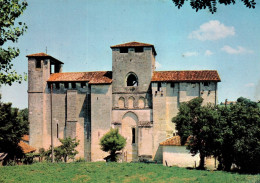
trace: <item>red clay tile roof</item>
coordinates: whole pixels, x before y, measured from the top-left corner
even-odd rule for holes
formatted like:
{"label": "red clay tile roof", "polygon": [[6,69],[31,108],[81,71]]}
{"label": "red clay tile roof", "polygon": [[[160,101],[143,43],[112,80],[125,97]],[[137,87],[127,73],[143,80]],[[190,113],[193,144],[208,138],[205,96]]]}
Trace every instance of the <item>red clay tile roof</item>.
{"label": "red clay tile roof", "polygon": [[161,146],[181,146],[181,140],[180,136],[174,136],[160,143]]}
{"label": "red clay tile roof", "polygon": [[113,48],[128,47],[152,47],[155,45],[145,43],[135,42],[127,42],[129,43],[120,44],[112,46],[109,47]]}
{"label": "red clay tile roof", "polygon": [[221,80],[219,76],[217,71],[213,70],[203,70],[199,71],[156,71],[153,73],[152,82],[163,81],[171,81],[175,82],[188,81],[194,82],[195,81],[215,81],[220,82]]}
{"label": "red clay tile roof", "polygon": [[53,57],[45,53],[41,52],[42,53],[38,53],[27,55],[26,57],[30,58],[32,57],[36,57],[51,58],[52,60],[53,61],[61,64],[65,64],[64,63]]}
{"label": "red clay tile roof", "polygon": [[110,48],[114,48],[129,47],[152,47],[153,51],[155,54],[155,55],[157,54],[155,50],[154,45],[146,43],[136,42],[127,42],[129,43],[125,43],[116,45],[110,46]]}
{"label": "red clay tile roof", "polygon": [[[182,82],[187,81],[185,82],[206,81],[214,81],[219,82],[221,81],[217,71],[213,70],[204,70],[200,71],[156,71],[153,73],[152,82],[157,82],[161,81],[170,82]],[[82,81],[89,82],[89,84],[108,84],[112,83],[112,72],[110,71],[96,71],[92,72],[77,72],[57,73],[53,73],[48,80],[48,82],[73,82],[78,81],[78,82]]]}
{"label": "red clay tile roof", "polygon": [[22,138],[22,140],[30,142],[29,141],[29,135],[24,135]]}
{"label": "red clay tile roof", "polygon": [[94,72],[76,72],[58,73],[53,73],[48,80],[48,82],[66,82],[81,81],[85,81],[90,83],[88,84],[108,84],[112,83],[112,72],[110,71],[96,71]]}
{"label": "red clay tile roof", "polygon": [[22,141],[21,140],[18,144],[21,148],[24,153],[29,153],[37,151],[36,150],[36,149],[26,143]]}

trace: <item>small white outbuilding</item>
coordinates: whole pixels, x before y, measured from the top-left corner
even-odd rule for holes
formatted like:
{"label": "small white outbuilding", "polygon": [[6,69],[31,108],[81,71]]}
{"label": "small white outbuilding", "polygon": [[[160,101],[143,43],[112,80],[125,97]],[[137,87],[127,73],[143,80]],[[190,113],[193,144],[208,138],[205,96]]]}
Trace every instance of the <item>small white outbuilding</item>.
{"label": "small white outbuilding", "polygon": [[[162,146],[163,161],[163,165],[168,166],[188,167],[192,167],[194,168],[198,166],[199,164],[200,159],[199,154],[192,156],[186,148],[186,145],[182,146],[180,136],[174,136],[160,143],[161,148]],[[214,158],[210,157],[207,157],[205,160],[205,166],[209,169],[215,169],[216,167],[216,163],[217,163]]]}
{"label": "small white outbuilding", "polygon": [[165,141],[160,143],[160,146],[162,146],[163,158],[163,163],[165,166],[169,166],[188,167],[195,167],[199,165],[199,159],[200,161],[199,154],[192,156],[186,148],[186,146],[182,146],[181,143],[180,136],[174,136],[170,138],[169,138]]}

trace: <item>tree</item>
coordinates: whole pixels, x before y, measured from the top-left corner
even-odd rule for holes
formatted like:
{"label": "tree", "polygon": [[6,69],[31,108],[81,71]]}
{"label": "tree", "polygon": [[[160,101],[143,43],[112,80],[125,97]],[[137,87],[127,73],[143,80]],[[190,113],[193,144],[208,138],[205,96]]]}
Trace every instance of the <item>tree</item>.
{"label": "tree", "polygon": [[216,124],[218,117],[217,112],[214,107],[209,105],[207,106],[202,106],[203,98],[199,97],[188,102],[182,103],[178,114],[172,121],[176,123],[176,128],[182,140],[182,144],[184,144],[188,137],[188,144],[187,149],[189,149],[192,155],[200,154],[200,163],[198,168],[204,169],[205,157],[212,155],[216,155],[217,153],[215,147],[217,143],[215,140],[216,132],[214,128]]}
{"label": "tree", "polygon": [[[190,1],[190,6],[197,11],[203,9],[208,9],[213,15],[217,10],[217,3],[226,5],[235,4],[236,2],[236,0],[172,0],[176,7],[181,8],[184,4],[186,1]],[[256,3],[255,2],[254,0],[241,0],[241,2],[243,2],[246,7],[251,8],[255,8]]]}
{"label": "tree", "polygon": [[24,34],[27,28],[26,24],[21,22],[16,22],[15,20],[21,15],[28,5],[26,1],[20,2],[20,0],[0,0],[0,85],[3,84],[7,84],[11,85],[13,82],[17,81],[20,83],[22,80],[22,76],[18,75],[16,71],[12,70],[13,65],[11,61],[18,56],[20,52],[18,48],[12,47],[5,48],[3,47],[5,43],[8,43],[8,41],[15,43],[17,42],[19,37]]}
{"label": "tree", "polygon": [[118,129],[112,129],[111,127],[110,131],[103,136],[100,141],[101,149],[106,152],[108,152],[110,153],[111,161],[116,161],[116,151],[119,151],[123,149],[126,144],[126,139],[118,133]]}
{"label": "tree", "polygon": [[18,115],[21,120],[21,122],[25,129],[25,131],[24,136],[25,134],[29,135],[29,128],[28,113],[28,108],[24,108],[26,109],[22,109],[18,111]]}
{"label": "tree", "polygon": [[78,152],[75,148],[79,145],[79,140],[76,140],[76,138],[72,139],[73,138],[69,137],[64,139],[59,139],[59,140],[61,143],[61,145],[56,148],[55,149],[55,157],[59,157],[63,158],[64,162],[67,162],[68,159],[74,159],[74,158]]}
{"label": "tree", "polygon": [[[60,162],[62,161],[66,162],[70,159],[74,159],[74,158],[78,152],[75,148],[79,145],[79,140],[76,140],[76,138],[72,139],[71,137],[66,137],[68,138],[60,139],[59,140],[61,143],[61,145],[57,147],[54,148],[54,152],[55,160],[56,162]],[[45,154],[45,158],[47,161],[51,161],[51,147],[43,154]]]}
{"label": "tree", "polygon": [[239,97],[237,100],[238,103],[242,103],[247,106],[250,107],[252,107],[257,108],[258,106],[257,102],[252,101],[249,99],[243,97]]}
{"label": "tree", "polygon": [[200,107],[203,101],[203,99],[201,98],[196,98],[196,99],[186,102],[181,103],[179,110],[178,115],[174,118],[172,120],[175,124],[178,131],[178,134],[181,138],[181,144],[183,145],[185,144],[187,139],[191,134],[192,133],[191,124],[194,117],[194,115],[193,111],[196,112]]}
{"label": "tree", "polygon": [[2,103],[1,100],[1,94],[0,96],[0,152],[3,152],[8,153],[8,158],[13,160],[16,158],[21,157],[23,153],[22,154],[21,148],[17,145],[20,141],[22,136],[25,134],[26,130],[26,125],[23,121],[21,117],[19,116],[19,112],[17,108],[11,108],[12,104],[10,103]]}
{"label": "tree", "polygon": [[260,132],[260,110],[258,106],[253,106],[246,103],[242,103],[238,102],[237,104],[230,107],[230,120],[232,133],[233,137],[232,142],[232,147],[233,161],[242,171],[251,172],[260,172]]}

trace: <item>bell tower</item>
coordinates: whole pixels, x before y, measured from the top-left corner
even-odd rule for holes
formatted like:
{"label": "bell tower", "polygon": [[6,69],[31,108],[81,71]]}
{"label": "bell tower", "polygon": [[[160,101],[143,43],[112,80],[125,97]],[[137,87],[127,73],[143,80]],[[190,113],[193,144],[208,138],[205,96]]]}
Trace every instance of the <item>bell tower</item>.
{"label": "bell tower", "polygon": [[37,150],[42,147],[45,147],[44,140],[46,136],[45,129],[47,125],[45,124],[50,120],[46,120],[47,112],[49,103],[47,99],[49,98],[49,92],[47,84],[47,81],[52,73],[56,73],[61,72],[62,68],[62,62],[56,59],[51,56],[44,53],[37,53],[35,54],[27,55],[28,59],[28,107],[29,113],[28,118],[29,116],[30,130],[30,145],[36,148]]}
{"label": "bell tower", "polygon": [[136,42],[130,42],[128,43],[111,46],[112,52],[112,60],[113,82],[112,84],[113,88],[112,92],[114,93],[131,92],[135,93],[142,92],[146,92],[149,88],[150,83],[153,72],[155,68],[155,60],[156,52],[153,45],[144,43]]}

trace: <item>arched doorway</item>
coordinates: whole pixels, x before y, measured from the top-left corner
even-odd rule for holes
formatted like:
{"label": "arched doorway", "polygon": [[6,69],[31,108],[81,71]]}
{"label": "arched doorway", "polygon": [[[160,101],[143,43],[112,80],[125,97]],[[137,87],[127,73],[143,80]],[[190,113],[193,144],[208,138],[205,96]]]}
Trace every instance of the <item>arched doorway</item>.
{"label": "arched doorway", "polygon": [[138,118],[136,114],[132,112],[128,112],[123,116],[122,121],[122,134],[126,139],[126,145],[123,151],[124,155],[124,160],[128,162],[134,161],[138,161],[138,122]]}

